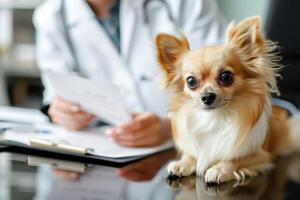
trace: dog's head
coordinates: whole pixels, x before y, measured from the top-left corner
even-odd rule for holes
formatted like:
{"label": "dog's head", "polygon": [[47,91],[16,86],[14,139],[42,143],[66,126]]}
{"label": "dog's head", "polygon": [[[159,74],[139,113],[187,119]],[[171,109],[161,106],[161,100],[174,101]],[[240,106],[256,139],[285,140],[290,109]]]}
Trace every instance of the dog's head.
{"label": "dog's head", "polygon": [[159,62],[164,76],[164,86],[173,90],[178,95],[184,99],[197,105],[200,109],[209,110],[220,108],[236,103],[240,103],[250,96],[261,97],[261,101],[265,101],[267,95],[272,92],[277,93],[276,78],[277,74],[276,55],[274,51],[276,47],[273,43],[265,39],[261,32],[261,26],[259,17],[252,17],[246,19],[237,25],[232,23],[228,26],[226,42],[224,45],[206,47],[196,50],[190,50],[188,41],[185,37],[179,38],[166,34],[157,35],[156,42]]}

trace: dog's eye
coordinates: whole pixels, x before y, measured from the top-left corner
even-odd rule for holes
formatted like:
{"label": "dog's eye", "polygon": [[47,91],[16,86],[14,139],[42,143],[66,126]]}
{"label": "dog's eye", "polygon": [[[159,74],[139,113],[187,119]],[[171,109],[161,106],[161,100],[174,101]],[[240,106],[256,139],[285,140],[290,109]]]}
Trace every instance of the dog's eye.
{"label": "dog's eye", "polygon": [[187,81],[187,86],[191,89],[196,89],[197,88],[199,84],[197,79],[193,76],[189,76],[188,78],[187,76],[186,83]]}
{"label": "dog's eye", "polygon": [[233,74],[229,71],[225,71],[221,73],[219,77],[219,80],[218,81],[220,85],[228,86],[232,84],[233,80]]}

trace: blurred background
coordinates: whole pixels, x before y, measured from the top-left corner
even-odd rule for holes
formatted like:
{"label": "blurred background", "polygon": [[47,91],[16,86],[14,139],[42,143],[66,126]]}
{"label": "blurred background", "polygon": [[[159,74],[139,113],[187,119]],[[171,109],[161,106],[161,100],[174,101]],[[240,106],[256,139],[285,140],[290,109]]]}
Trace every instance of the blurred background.
{"label": "blurred background", "polygon": [[[32,108],[37,108],[41,105],[43,88],[42,87],[40,79],[40,75],[35,62],[35,48],[34,44],[35,36],[35,32],[32,23],[32,18],[33,10],[44,0],[0,0],[0,105],[9,105]],[[269,5],[272,0],[253,0],[249,1],[233,0],[218,0],[219,7],[228,21],[234,20],[238,21],[248,16],[257,15],[261,16],[264,23],[266,21]]]}

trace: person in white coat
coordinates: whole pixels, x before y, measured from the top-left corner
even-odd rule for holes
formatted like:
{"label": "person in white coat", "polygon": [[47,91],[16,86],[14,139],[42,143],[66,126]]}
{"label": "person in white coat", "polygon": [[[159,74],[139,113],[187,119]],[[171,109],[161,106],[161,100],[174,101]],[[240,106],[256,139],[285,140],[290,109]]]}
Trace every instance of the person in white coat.
{"label": "person in white coat", "polygon": [[75,104],[55,96],[44,75],[48,69],[65,73],[73,73],[100,82],[107,82],[117,85],[123,94],[126,105],[133,113],[133,120],[127,124],[111,128],[107,132],[117,143],[127,146],[150,146],[159,144],[171,137],[171,133],[166,114],[168,95],[160,89],[160,82],[159,69],[156,59],[154,41],[156,35],[161,32],[165,32],[177,35],[181,32],[186,35],[190,42],[192,49],[223,42],[226,23],[219,11],[215,0],[47,0],[34,12],[34,24],[36,29],[37,59],[38,65],[41,71],[43,83],[45,87],[44,96],[44,103],[50,105],[48,112],[52,121],[69,129],[82,129],[94,120],[94,116],[86,112]]}

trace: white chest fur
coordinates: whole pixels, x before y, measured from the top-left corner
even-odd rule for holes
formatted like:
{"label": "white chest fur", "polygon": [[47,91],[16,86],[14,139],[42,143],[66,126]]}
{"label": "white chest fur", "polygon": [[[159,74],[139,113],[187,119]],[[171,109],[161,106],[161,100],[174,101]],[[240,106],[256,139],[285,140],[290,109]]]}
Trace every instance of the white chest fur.
{"label": "white chest fur", "polygon": [[204,173],[206,169],[217,161],[224,160],[230,160],[248,155],[260,149],[265,139],[268,128],[268,121],[270,109],[270,103],[268,99],[263,110],[263,111],[254,126],[246,134],[246,138],[243,139],[241,145],[237,145],[238,137],[246,131],[245,128],[247,125],[243,124],[243,120],[239,120],[239,117],[247,115],[247,113],[238,113],[233,110],[232,112],[225,112],[221,110],[211,111],[204,111],[194,108],[189,108],[189,105],[183,107],[175,114],[173,119],[177,127],[177,134],[176,145],[182,152],[194,156],[197,160],[197,171],[200,173]]}

